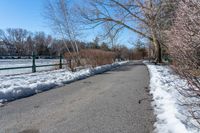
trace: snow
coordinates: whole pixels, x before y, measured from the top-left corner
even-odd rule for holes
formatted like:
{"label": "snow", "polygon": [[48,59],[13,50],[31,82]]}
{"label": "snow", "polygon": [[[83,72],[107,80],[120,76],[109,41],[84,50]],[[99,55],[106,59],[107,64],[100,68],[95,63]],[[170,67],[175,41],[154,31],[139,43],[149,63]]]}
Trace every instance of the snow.
{"label": "snow", "polygon": [[156,116],[156,121],[154,125],[155,127],[155,132],[160,133],[199,133],[200,131],[196,126],[197,126],[197,122],[192,118],[187,107],[188,106],[183,106],[183,105],[196,100],[196,101],[199,99],[192,99],[184,96],[180,94],[178,90],[180,89],[180,87],[185,89],[186,91],[189,87],[186,81],[174,73],[172,69],[168,66],[154,65],[147,62],[143,62],[147,65],[150,75],[150,94],[152,94],[153,98],[152,106],[154,107],[154,112]]}
{"label": "snow", "polygon": [[2,75],[0,75],[0,103],[2,103],[6,102],[25,97],[33,95],[53,88],[59,86],[78,80],[83,79],[96,74],[102,73],[124,64],[128,62],[126,61],[122,62],[114,62],[116,63],[100,66],[93,68],[89,68],[81,70],[76,72],[72,72],[64,69],[42,72],[33,73],[29,74],[13,75],[8,76]]}

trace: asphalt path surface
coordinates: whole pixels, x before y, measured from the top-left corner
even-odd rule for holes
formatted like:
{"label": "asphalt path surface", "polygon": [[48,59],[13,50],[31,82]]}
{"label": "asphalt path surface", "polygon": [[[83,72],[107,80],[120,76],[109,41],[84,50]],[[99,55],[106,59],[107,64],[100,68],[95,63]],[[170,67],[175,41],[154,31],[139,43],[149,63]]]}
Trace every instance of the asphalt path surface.
{"label": "asphalt path surface", "polygon": [[53,89],[33,96],[21,99],[11,102],[0,108],[0,133],[153,133],[153,124],[155,119],[151,105],[151,97],[148,90],[149,78],[147,67],[140,61],[132,62],[108,72],[90,77],[86,79],[74,82],[66,85],[60,88]]}

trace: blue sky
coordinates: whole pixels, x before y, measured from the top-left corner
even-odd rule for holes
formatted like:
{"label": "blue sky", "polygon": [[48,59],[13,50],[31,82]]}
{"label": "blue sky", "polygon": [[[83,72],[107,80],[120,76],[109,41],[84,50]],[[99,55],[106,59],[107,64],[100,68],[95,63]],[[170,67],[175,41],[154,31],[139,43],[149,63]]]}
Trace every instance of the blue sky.
{"label": "blue sky", "polygon": [[13,28],[23,28],[34,32],[35,31],[44,31],[49,33],[51,30],[49,29],[47,24],[45,24],[44,18],[43,18],[41,14],[42,14],[45,1],[46,0],[0,0],[0,20],[1,18],[0,25],[0,29]]}
{"label": "blue sky", "polygon": [[[6,30],[4,29],[9,28],[21,28],[26,29],[29,31],[35,32],[38,31],[43,31],[48,34],[50,34],[54,36],[52,31],[48,24],[46,23],[44,17],[42,16],[43,10],[44,12],[44,7],[46,0],[0,0],[0,29]],[[122,43],[124,43],[128,44],[127,41],[128,40],[132,37],[134,41],[136,39],[135,35],[131,32],[127,32],[123,34],[121,35],[123,35],[121,39],[120,39]],[[96,30],[90,30],[92,31],[87,33],[87,38],[85,35],[84,37],[86,41],[92,41],[98,33]],[[133,34],[133,36],[130,35]]]}

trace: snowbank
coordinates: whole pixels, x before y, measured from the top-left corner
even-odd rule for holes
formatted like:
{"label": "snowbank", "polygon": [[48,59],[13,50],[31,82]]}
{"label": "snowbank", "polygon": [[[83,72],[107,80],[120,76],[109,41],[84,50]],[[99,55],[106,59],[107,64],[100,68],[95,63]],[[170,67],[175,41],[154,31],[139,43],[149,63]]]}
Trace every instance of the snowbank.
{"label": "snowbank", "polygon": [[25,97],[33,95],[37,93],[45,91],[53,88],[57,86],[61,86],[68,83],[78,80],[86,78],[93,75],[102,73],[111,69],[127,63],[127,61],[123,61],[125,62],[118,62],[108,65],[99,66],[95,68],[91,68],[85,69],[75,72],[71,72],[63,69],[61,70],[57,70],[45,72],[40,72],[31,74],[27,74],[11,76],[0,76],[0,103],[6,102]]}
{"label": "snowbank", "polygon": [[157,120],[154,125],[156,129],[155,128],[155,132],[160,133],[196,133],[200,132],[200,130],[199,130],[194,126],[196,123],[193,118],[190,117],[190,114],[187,107],[182,105],[184,104],[191,100],[181,95],[177,89],[179,87],[184,87],[184,89],[187,89],[187,85],[186,81],[180,78],[167,66],[163,66],[155,65],[145,62],[144,62],[147,66],[150,73],[150,92],[153,96],[153,100],[152,105],[154,108],[154,112],[156,116]]}

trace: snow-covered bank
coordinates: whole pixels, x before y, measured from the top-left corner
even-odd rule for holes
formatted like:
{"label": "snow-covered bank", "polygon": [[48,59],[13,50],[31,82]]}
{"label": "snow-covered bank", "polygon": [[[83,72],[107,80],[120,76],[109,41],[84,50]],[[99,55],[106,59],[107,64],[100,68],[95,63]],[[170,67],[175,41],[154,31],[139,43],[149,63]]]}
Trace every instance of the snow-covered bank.
{"label": "snow-covered bank", "polygon": [[118,62],[111,64],[100,66],[93,68],[84,69],[76,72],[71,72],[63,69],[61,70],[57,70],[45,72],[41,72],[30,74],[26,74],[14,76],[0,76],[0,103],[6,102],[25,97],[33,95],[40,92],[45,91],[57,86],[61,86],[67,83],[86,78],[87,77],[107,71],[111,70],[111,69],[127,63],[127,61],[123,61],[125,62]]}
{"label": "snow-covered bank", "polygon": [[155,128],[155,132],[160,133],[199,133],[200,131],[197,127],[193,125],[197,124],[189,112],[187,107],[182,104],[186,104],[191,101],[197,100],[199,99],[193,99],[185,97],[178,92],[177,88],[182,87],[187,90],[188,88],[186,81],[182,79],[178,76],[171,70],[169,66],[164,66],[154,65],[147,62],[144,62],[147,66],[150,73],[150,92],[153,96],[153,100],[152,105],[154,108],[154,112],[156,116],[157,119],[154,125],[156,129]]}

